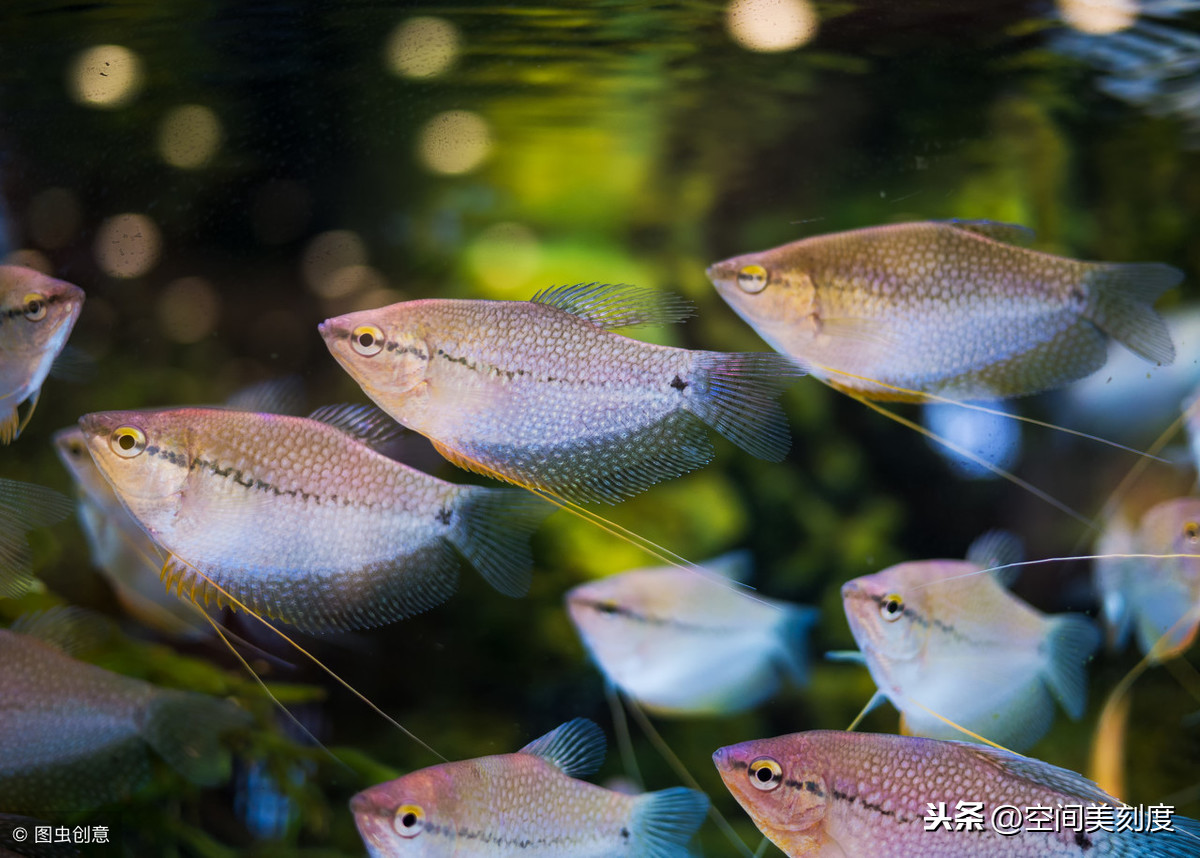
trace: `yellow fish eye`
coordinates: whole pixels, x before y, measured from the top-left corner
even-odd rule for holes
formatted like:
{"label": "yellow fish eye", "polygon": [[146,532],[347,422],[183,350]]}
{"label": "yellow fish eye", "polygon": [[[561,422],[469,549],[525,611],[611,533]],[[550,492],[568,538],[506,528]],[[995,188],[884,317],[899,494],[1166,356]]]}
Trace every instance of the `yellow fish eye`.
{"label": "yellow fish eye", "polygon": [[1189,521],[1184,526],[1184,534],[1188,541],[1195,544],[1200,538],[1200,523]]}
{"label": "yellow fish eye", "polygon": [[378,354],[384,349],[385,339],[383,332],[377,327],[373,325],[360,325],[354,329],[351,335],[351,345],[355,352],[362,356],[370,357]]}
{"label": "yellow fish eye", "polygon": [[110,437],[110,447],[120,457],[129,459],[137,456],[146,449],[147,442],[145,434],[135,426],[126,425],[119,427],[113,431]]}
{"label": "yellow fish eye", "polygon": [[751,762],[748,768],[748,776],[751,783],[756,789],[763,791],[770,791],[776,789],[782,782],[782,768],[777,761],[769,757],[760,757]]}
{"label": "yellow fish eye", "polygon": [[409,804],[399,806],[395,812],[392,825],[394,830],[402,837],[409,838],[415,837],[423,831],[425,820],[425,812],[421,806]]}
{"label": "yellow fish eye", "polygon": [[745,292],[753,294],[760,292],[767,286],[768,274],[763,266],[754,264],[742,267],[737,274],[737,284]]}
{"label": "yellow fish eye", "polygon": [[894,622],[900,618],[904,610],[904,602],[903,597],[898,594],[893,593],[886,596],[880,604],[880,613],[883,619],[888,622]]}
{"label": "yellow fish eye", "polygon": [[24,304],[24,317],[29,321],[39,321],[45,317],[47,313],[47,303],[45,297],[39,293],[29,293],[24,296],[22,303]]}

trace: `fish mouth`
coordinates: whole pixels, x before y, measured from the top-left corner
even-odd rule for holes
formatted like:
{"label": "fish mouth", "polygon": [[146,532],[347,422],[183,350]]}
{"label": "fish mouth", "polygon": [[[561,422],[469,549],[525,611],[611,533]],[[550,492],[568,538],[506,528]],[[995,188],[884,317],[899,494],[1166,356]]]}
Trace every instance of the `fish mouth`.
{"label": "fish mouth", "polygon": [[355,816],[375,814],[378,810],[374,802],[364,793],[358,793],[351,798],[349,806],[352,812]]}

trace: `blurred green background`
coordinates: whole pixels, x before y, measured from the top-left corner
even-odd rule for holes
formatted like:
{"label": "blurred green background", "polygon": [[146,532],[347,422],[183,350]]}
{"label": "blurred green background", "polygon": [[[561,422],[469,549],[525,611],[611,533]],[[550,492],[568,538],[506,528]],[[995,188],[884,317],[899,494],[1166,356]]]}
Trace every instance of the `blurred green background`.
{"label": "blurred green background", "polygon": [[[1192,120],[1174,101],[1115,99],[1099,56],[1122,35],[1081,5],[975,0],[485,4],[242,0],[129,0],[87,3],[7,0],[0,11],[0,252],[83,286],[89,297],[70,343],[95,360],[87,384],[50,380],[28,431],[0,455],[0,476],[71,489],[48,438],[90,410],[219,402],[244,385],[292,373],[304,378],[310,405],[366,399],[326,352],[315,325],[333,314],[428,296],[522,299],[553,283],[624,282],[680,292],[698,306],[688,324],[637,335],[696,349],[755,350],[767,348],[722,302],[703,275],[709,262],[823,232],[922,218],[994,218],[1035,228],[1038,248],[1087,259],[1166,261],[1188,276],[1158,307],[1183,314],[1195,300],[1200,264],[1200,165]],[[708,758],[716,746],[799,730],[846,727],[874,689],[864,669],[819,661],[821,651],[853,647],[837,595],[842,582],[906,559],[961,556],[978,533],[1003,526],[1023,536],[1031,558],[1085,553],[1096,534],[1006,481],[962,478],[922,437],[805,378],[785,395],[795,446],[781,466],[758,461],[723,441],[710,467],[602,513],[694,561],[740,546],[754,551],[762,593],[821,607],[813,681],[744,716],[657,722],[664,736],[753,849],[759,835],[721,785]],[[289,664],[251,654],[252,664],[347,767],[291,739],[288,726],[219,643],[169,647],[127,619],[89,560],[79,527],[68,521],[35,536],[43,592],[0,604],[0,618],[61,601],[87,606],[125,624],[97,662],[165,684],[234,695],[256,714],[259,729],[239,740],[238,772],[227,788],[200,792],[166,770],[130,803],[80,816],[118,830],[117,855],[364,855],[346,803],[358,789],[436,761],[302,658],[240,617],[230,626]],[[452,601],[387,629],[303,641],[340,676],[452,760],[514,750],[572,716],[591,716],[613,735],[602,686],[561,608],[564,590],[588,578],[655,562],[596,528],[558,512],[537,535],[533,593],[505,600],[470,573]],[[1200,700],[1162,668],[1138,681],[1130,721],[1128,802],[1177,804],[1179,812],[1200,817]],[[1200,379],[1197,335],[1178,335],[1174,375],[1134,362],[1125,374],[1140,384],[1116,400],[1064,392],[1015,403],[1017,410],[1145,448],[1172,424],[1183,393]],[[1024,429],[1017,473],[1092,518],[1137,458],[1046,429]],[[1060,719],[1032,755],[1082,772],[1101,700],[1136,661],[1134,652],[1098,656],[1086,720]],[[1038,567],[1015,588],[1042,610],[1096,610],[1085,562]],[[1144,502],[1188,490],[1190,470],[1149,467],[1132,494]],[[680,782],[635,727],[634,742],[648,789]],[[472,481],[411,436],[403,460],[451,480]],[[703,855],[735,854],[709,824],[699,838]],[[1200,12],[1152,25],[1200,33]],[[895,712],[884,706],[863,728],[895,731]],[[1163,98],[1188,84],[1174,69],[1162,79]],[[615,751],[598,780],[623,772]]]}

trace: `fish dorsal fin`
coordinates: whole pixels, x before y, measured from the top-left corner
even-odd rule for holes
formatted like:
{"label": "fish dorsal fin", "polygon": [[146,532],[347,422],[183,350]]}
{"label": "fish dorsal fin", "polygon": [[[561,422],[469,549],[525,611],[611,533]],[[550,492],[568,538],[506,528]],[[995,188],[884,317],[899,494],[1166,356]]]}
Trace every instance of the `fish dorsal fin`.
{"label": "fish dorsal fin", "polygon": [[1110,805],[1121,803],[1104,791],[1093,781],[1075,772],[1032,758],[1019,755],[1012,752],[972,743],[955,741],[963,748],[1004,771],[1040,786],[1062,792],[1087,802]]}
{"label": "fish dorsal fin", "polygon": [[945,222],[962,230],[974,233],[999,242],[1021,246],[1029,246],[1035,238],[1035,232],[1031,229],[1020,225],[986,220],[974,220],[952,219]]}
{"label": "fish dorsal fin", "polygon": [[749,581],[753,574],[754,568],[754,561],[753,554],[747,549],[737,549],[710,559],[703,564],[703,568],[708,571],[714,573],[731,582],[745,584]]}
{"label": "fish dorsal fin", "polygon": [[224,405],[226,409],[248,412],[299,416],[303,414],[304,387],[301,378],[295,374],[275,379],[271,379],[242,388],[231,395]]}
{"label": "fish dorsal fin", "polygon": [[604,761],[606,754],[606,738],[601,728],[589,719],[577,718],[563,724],[522,748],[520,752],[540,757],[554,765],[569,777],[583,777],[596,771]]}
{"label": "fish dorsal fin", "polygon": [[375,406],[348,404],[338,404],[319,407],[309,415],[310,419],[329,425],[372,447],[378,447],[401,435],[406,430]]}
{"label": "fish dorsal fin", "polygon": [[678,295],[624,284],[609,284],[589,283],[549,287],[536,293],[530,301],[562,310],[585,319],[602,328],[609,330],[635,326],[675,324],[687,318],[694,312],[690,302]]}
{"label": "fish dorsal fin", "polygon": [[972,543],[967,552],[966,558],[968,562],[978,565],[981,569],[995,569],[993,576],[1002,584],[1006,586],[1012,583],[1019,575],[1021,568],[1011,565],[1021,563],[1024,559],[1024,552],[1021,540],[1013,534],[1002,530],[991,530],[981,535]]}
{"label": "fish dorsal fin", "polygon": [[10,631],[34,638],[68,655],[78,655],[94,649],[101,645],[111,632],[103,617],[74,606],[56,606],[42,611],[27,613],[18,618],[10,627]]}

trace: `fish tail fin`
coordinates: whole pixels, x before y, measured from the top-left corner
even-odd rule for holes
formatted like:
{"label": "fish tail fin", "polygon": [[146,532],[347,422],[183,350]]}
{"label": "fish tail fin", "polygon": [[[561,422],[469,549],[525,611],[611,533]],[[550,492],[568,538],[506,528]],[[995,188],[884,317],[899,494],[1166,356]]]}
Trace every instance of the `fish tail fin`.
{"label": "fish tail fin", "polygon": [[1045,678],[1051,691],[1071,718],[1077,720],[1082,716],[1086,703],[1087,686],[1086,673],[1086,662],[1101,643],[1101,633],[1089,619],[1079,614],[1067,614],[1050,618],[1046,641],[1047,661],[1045,668]]}
{"label": "fish tail fin", "polygon": [[191,692],[165,691],[158,694],[148,709],[142,733],[146,741],[167,763],[190,781],[203,786],[218,785],[229,777],[231,759],[221,740],[223,735],[249,725],[251,719],[245,711],[226,701]]}
{"label": "fish tail fin", "polygon": [[1096,268],[1086,278],[1094,296],[1090,314],[1091,321],[1106,333],[1135,353],[1149,361],[1161,365],[1171,364],[1175,358],[1175,348],[1165,321],[1153,308],[1153,304],[1164,292],[1178,284],[1183,279],[1183,271],[1160,263],[1105,264]]}
{"label": "fish tail fin", "polygon": [[678,855],[703,822],[708,811],[709,801],[704,793],[683,787],[676,787],[642,795],[637,801],[631,819],[630,826],[633,854],[641,858],[673,858]]}
{"label": "fish tail fin", "polygon": [[450,541],[495,589],[506,595],[516,597],[524,596],[530,588],[532,559],[530,540],[533,533],[553,508],[534,494],[520,489],[501,489],[476,486],[464,486],[458,499],[456,522],[450,533]]}
{"label": "fish tail fin", "polygon": [[767,353],[732,353],[702,352],[698,355],[697,382],[704,385],[703,391],[689,399],[689,410],[728,439],[757,457],[770,461],[781,461],[790,449],[791,439],[786,418],[778,401],[780,395],[790,381],[806,374],[799,365],[782,355]]}
{"label": "fish tail fin", "polygon": [[781,621],[779,631],[784,670],[793,683],[800,687],[806,685],[809,677],[808,658],[810,646],[809,636],[819,617],[819,610],[804,606],[790,606],[785,609],[785,615]]}
{"label": "fish tail fin", "polygon": [[72,502],[62,494],[41,486],[0,478],[0,597],[16,598],[26,591],[33,582],[30,572],[33,557],[25,534],[30,530],[58,522],[70,514],[73,508]]}

